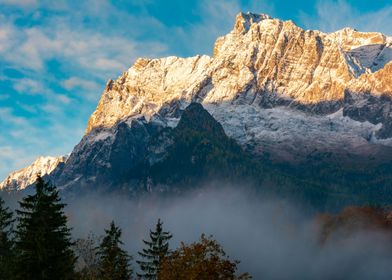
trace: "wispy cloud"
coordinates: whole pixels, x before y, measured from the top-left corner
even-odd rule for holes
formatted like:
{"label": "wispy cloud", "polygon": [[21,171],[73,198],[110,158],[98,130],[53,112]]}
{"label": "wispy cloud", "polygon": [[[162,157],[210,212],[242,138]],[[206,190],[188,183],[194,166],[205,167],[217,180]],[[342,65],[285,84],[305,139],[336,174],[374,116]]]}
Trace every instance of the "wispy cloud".
{"label": "wispy cloud", "polygon": [[[268,1],[248,1],[248,4],[241,4],[241,1],[237,0],[213,1],[203,0],[198,2],[198,12],[200,15],[201,20],[196,23],[191,23],[182,27],[173,28],[168,34],[171,36],[165,39],[169,42],[175,40],[179,43],[179,47],[187,50],[188,53],[194,54],[212,54],[215,40],[220,36],[227,34],[234,26],[236,15],[240,12],[245,12],[249,11],[257,13],[272,13],[274,10],[274,4]],[[172,46],[171,50],[180,51]]]}
{"label": "wispy cloud", "polygon": [[15,82],[13,86],[15,90],[21,93],[26,94],[44,94],[48,91],[47,90],[43,84],[37,80],[29,79],[30,78],[26,78],[22,79],[19,79]]}
{"label": "wispy cloud", "polygon": [[90,71],[91,75],[100,77],[123,71],[129,67],[133,60],[135,60],[143,51],[152,55],[156,55],[165,50],[164,46],[158,42],[146,43],[143,45],[128,39],[117,36],[97,33],[90,30],[72,30],[68,27],[61,25],[56,26],[51,26],[28,28],[26,29],[13,26],[7,28],[13,31],[3,30],[3,34],[0,33],[0,55],[4,61],[9,63],[13,67],[37,71],[45,71],[45,64],[53,59],[57,60],[76,69]]}
{"label": "wispy cloud", "polygon": [[376,31],[391,35],[392,35],[392,31],[390,27],[392,26],[392,6],[387,6],[379,10],[366,12],[360,11],[351,4],[343,0],[328,0],[324,1],[318,1],[316,7],[316,14],[309,14],[302,12],[299,17],[301,21],[305,26],[306,28],[313,29],[317,28],[323,31],[330,32],[338,30],[347,27],[355,28],[361,31]]}
{"label": "wispy cloud", "polygon": [[[26,155],[24,150],[23,149],[19,149],[12,146],[0,146],[0,159],[1,157],[0,166],[0,170],[4,170],[10,168],[14,171],[18,170],[22,167],[20,166],[25,166],[32,163],[35,159],[35,155]],[[2,171],[0,174],[0,180],[1,182],[5,178],[6,174],[2,174]]]}
{"label": "wispy cloud", "polygon": [[[80,138],[83,132],[84,127],[83,123],[79,124],[75,124],[72,119],[67,118],[67,114],[57,102],[62,101],[55,101],[52,103],[48,103],[40,106],[40,108],[33,111],[33,117],[29,118],[19,116],[12,108],[6,107],[0,107],[0,126],[6,133],[0,135],[0,182],[10,172],[24,167],[33,162],[35,158],[41,155],[63,155],[70,151],[75,144],[74,139]],[[36,112],[38,110],[47,117],[42,119]]]}
{"label": "wispy cloud", "polygon": [[36,0],[0,0],[0,4],[4,4],[9,5],[23,7],[29,7],[36,6],[38,4]]}
{"label": "wispy cloud", "polygon": [[11,108],[3,107],[1,108],[0,109],[0,116],[1,122],[4,122],[9,124],[18,125],[26,125],[28,122],[26,118],[20,117],[13,115],[12,110]]}
{"label": "wispy cloud", "polygon": [[66,90],[71,90],[77,88],[81,88],[91,90],[96,90],[100,87],[99,86],[97,83],[90,80],[80,79],[82,78],[76,77],[72,77],[70,78],[65,80],[61,82],[64,88],[68,89]]}

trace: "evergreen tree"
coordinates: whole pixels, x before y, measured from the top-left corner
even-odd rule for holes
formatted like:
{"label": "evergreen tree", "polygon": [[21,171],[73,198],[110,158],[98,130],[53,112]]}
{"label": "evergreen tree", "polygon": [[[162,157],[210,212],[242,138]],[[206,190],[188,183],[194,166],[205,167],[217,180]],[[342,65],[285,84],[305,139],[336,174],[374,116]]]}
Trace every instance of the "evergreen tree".
{"label": "evergreen tree", "polygon": [[142,272],[141,274],[138,274],[138,277],[145,279],[156,279],[159,272],[160,266],[163,258],[167,256],[169,252],[169,245],[168,241],[173,237],[169,232],[164,232],[162,227],[163,223],[158,218],[155,231],[150,231],[150,241],[143,241],[147,248],[143,249],[139,254],[143,259],[142,261],[136,261],[139,265]]}
{"label": "evergreen tree", "polygon": [[131,258],[125,251],[120,248],[120,245],[123,244],[120,238],[122,233],[120,228],[116,227],[113,220],[110,225],[110,229],[105,230],[106,234],[101,243],[99,247],[98,255],[100,258],[99,265],[99,269],[100,279],[105,280],[127,280],[131,278],[132,272],[129,265]]}
{"label": "evergreen tree", "polygon": [[61,280],[72,279],[74,276],[74,267],[75,259],[74,254],[71,248],[72,244],[70,237],[70,230],[67,226],[67,219],[63,211],[65,204],[60,203],[61,200],[55,187],[46,182],[38,175],[35,185],[36,194],[29,195],[19,202],[21,210],[17,210],[18,224],[16,233],[17,265],[17,279],[42,280]]}
{"label": "evergreen tree", "polygon": [[0,279],[11,279],[13,275],[12,271],[13,265],[14,255],[13,251],[14,241],[12,236],[13,224],[14,220],[13,219],[13,215],[9,208],[5,206],[4,200],[0,196]]}

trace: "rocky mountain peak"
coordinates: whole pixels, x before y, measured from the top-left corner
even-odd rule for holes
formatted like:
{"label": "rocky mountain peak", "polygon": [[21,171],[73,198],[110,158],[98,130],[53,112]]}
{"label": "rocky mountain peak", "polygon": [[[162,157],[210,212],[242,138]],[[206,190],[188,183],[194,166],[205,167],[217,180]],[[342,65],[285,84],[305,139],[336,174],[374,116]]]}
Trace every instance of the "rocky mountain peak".
{"label": "rocky mountain peak", "polygon": [[2,182],[0,184],[0,190],[18,190],[23,189],[28,186],[34,183],[36,179],[37,175],[45,176],[45,175],[49,174],[57,167],[61,164],[65,163],[67,156],[53,157],[49,156],[45,157],[41,156],[35,160],[32,164],[27,167],[12,173]]}
{"label": "rocky mountain peak", "polygon": [[249,29],[251,25],[255,23],[256,24],[263,20],[270,19],[272,19],[272,17],[266,14],[257,14],[249,12],[245,13],[241,12],[236,17],[234,28],[233,32],[246,33]]}
{"label": "rocky mountain peak", "polygon": [[185,130],[183,129],[198,131],[202,131],[208,134],[217,139],[221,139],[226,137],[224,130],[220,124],[205,110],[201,104],[193,102],[184,111],[181,116],[181,118],[177,126],[177,130]]}
{"label": "rocky mountain peak", "polygon": [[[127,117],[141,114],[147,117],[156,114],[164,105],[179,101],[190,103],[195,101],[204,103],[237,102],[249,104],[257,104],[263,107],[268,107],[285,104],[302,104],[306,106],[314,106],[318,104],[329,104],[330,108],[324,107],[316,110],[327,112],[335,110],[344,96],[344,92],[350,83],[362,74],[368,72],[369,63],[378,63],[373,59],[381,58],[380,54],[372,56],[365,56],[370,47],[363,46],[364,50],[354,50],[346,46],[349,42],[353,46],[361,43],[376,42],[374,38],[367,42],[359,32],[355,42],[344,38],[352,35],[348,30],[329,34],[310,30],[306,31],[296,25],[291,21],[283,21],[266,16],[249,13],[240,13],[237,17],[233,31],[226,35],[217,39],[214,49],[214,56],[197,56],[188,58],[170,57],[158,59],[138,59],[132,67],[106,88],[96,110],[90,119],[86,133],[99,126],[109,127],[118,121]],[[388,50],[383,50],[383,61],[389,61]]]}

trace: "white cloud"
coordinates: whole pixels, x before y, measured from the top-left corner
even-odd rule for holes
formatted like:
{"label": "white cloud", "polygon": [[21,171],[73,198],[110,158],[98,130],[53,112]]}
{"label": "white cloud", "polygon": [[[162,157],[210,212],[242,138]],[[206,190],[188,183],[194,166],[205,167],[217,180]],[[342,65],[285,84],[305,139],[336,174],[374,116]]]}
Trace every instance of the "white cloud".
{"label": "white cloud", "polygon": [[60,95],[56,95],[57,100],[62,104],[66,105],[71,103],[72,99],[66,95],[62,94],[58,94]]}
{"label": "white cloud", "polygon": [[13,86],[15,90],[21,93],[26,94],[34,95],[35,94],[44,94],[48,92],[47,88],[40,82],[36,80],[33,80],[28,78],[24,78],[22,79],[16,79]]}
{"label": "white cloud", "polygon": [[[46,115],[47,119],[42,120],[36,115],[28,119],[24,117],[16,115],[12,108],[6,107],[0,107],[0,127],[6,132],[0,135],[0,181],[4,178],[11,172],[22,168],[33,162],[36,157],[43,155],[49,155],[56,156],[68,153],[76,143],[76,139],[80,139],[83,133],[84,123],[75,123],[74,120],[68,118],[62,107],[53,102],[45,105],[41,105],[39,109],[47,113]],[[52,123],[49,125],[42,125],[43,121]],[[46,108],[47,105],[52,108]]]}
{"label": "white cloud", "polygon": [[384,33],[392,36],[392,32],[390,26],[392,26],[392,5],[388,6],[376,11],[363,12],[358,10],[346,1],[342,0],[335,1],[331,0],[317,2],[316,9],[317,13],[314,15],[310,15],[302,12],[299,17],[301,21],[305,26],[306,28],[313,29],[319,29],[326,32],[332,32],[347,27],[357,28],[360,31],[375,31]]}
{"label": "white cloud", "polygon": [[175,39],[178,44],[183,48],[188,50],[193,54],[207,54],[211,55],[213,51],[213,45],[217,37],[224,35],[231,31],[234,25],[236,15],[241,12],[267,13],[272,13],[274,9],[273,4],[264,0],[256,1],[249,1],[250,3],[242,6],[239,0],[231,0],[219,1],[201,0],[199,3],[200,15],[201,21],[194,24],[186,25],[183,27],[168,31],[168,41]]}
{"label": "white cloud", "polygon": [[[74,22],[73,11],[67,11],[65,18],[49,18],[47,24],[30,27],[26,27],[16,26],[14,17],[6,17],[0,23],[2,27],[0,29],[0,58],[5,62],[16,68],[29,70],[37,72],[44,72],[48,70],[45,64],[52,59],[59,61],[63,65],[68,65],[75,70],[89,71],[90,75],[102,78],[109,78],[115,73],[119,74],[127,69],[138,56],[157,56],[166,50],[166,46],[158,41],[141,42],[130,37],[104,31],[97,28],[86,27],[81,23]],[[155,23],[147,20],[147,24],[155,25]],[[143,30],[135,24],[134,29]],[[132,17],[130,21],[137,22]]]}
{"label": "white cloud", "polygon": [[62,85],[65,89],[70,90],[77,88],[81,88],[89,90],[96,90],[100,87],[99,86],[96,82],[89,80],[82,79],[78,77],[72,77],[68,79],[61,82]]}
{"label": "white cloud", "polygon": [[14,115],[11,108],[5,107],[0,107],[0,124],[1,122],[14,125],[25,125],[28,123],[27,119]]}
{"label": "white cloud", "polygon": [[37,113],[37,107],[33,105],[26,104],[19,102],[17,102],[17,105],[25,111],[26,111],[33,114]]}
{"label": "white cloud", "polygon": [[13,29],[13,28],[11,25],[7,24],[1,24],[0,29],[0,53],[5,51],[9,49],[11,44],[10,45],[11,40],[10,39],[12,35]]}
{"label": "white cloud", "polygon": [[28,7],[36,6],[37,5],[37,1],[35,0],[0,0],[0,4],[11,5],[13,6]]}
{"label": "white cloud", "polygon": [[62,81],[61,84],[66,90],[73,91],[77,91],[78,95],[78,96],[83,95],[83,97],[89,101],[96,102],[101,91],[104,87],[103,83],[102,85],[92,80],[83,79],[78,77],[72,77],[70,78]]}
{"label": "white cloud", "polygon": [[[35,159],[34,155],[26,155],[24,150],[22,149],[18,149],[14,147],[10,146],[0,146],[0,169],[1,171],[6,170],[11,170],[15,171],[20,169],[32,163]],[[1,172],[0,172],[0,182],[9,174]]]}

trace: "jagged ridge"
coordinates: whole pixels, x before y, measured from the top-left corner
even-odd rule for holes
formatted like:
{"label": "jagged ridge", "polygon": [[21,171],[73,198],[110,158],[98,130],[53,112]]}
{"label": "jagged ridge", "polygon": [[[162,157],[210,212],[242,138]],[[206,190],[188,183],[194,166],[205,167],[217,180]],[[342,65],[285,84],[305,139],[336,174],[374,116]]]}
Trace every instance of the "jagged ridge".
{"label": "jagged ridge", "polygon": [[[127,71],[115,81],[109,81],[96,110],[91,116],[86,133],[95,127],[102,126],[109,127],[125,117],[141,114],[150,116],[159,111],[161,107],[176,100],[189,102],[198,101],[204,104],[228,102],[239,104],[253,104],[264,107],[272,107],[277,105],[302,104],[311,106],[314,112],[333,112],[342,107],[342,102],[346,90],[361,92],[365,90],[377,93],[391,93],[390,81],[381,82],[390,77],[390,67],[383,68],[392,59],[391,50],[391,39],[380,33],[363,33],[348,29],[328,34],[311,30],[306,31],[297,26],[291,21],[282,21],[265,15],[245,14],[241,13],[237,17],[234,29],[227,35],[217,39],[214,50],[214,57],[202,56],[187,58],[170,57],[159,59],[140,59]],[[373,72],[379,69],[384,69],[382,74]],[[377,80],[381,86],[376,86],[372,80]]]}
{"label": "jagged ridge", "polygon": [[4,181],[0,183],[0,189],[9,190],[20,190],[25,188],[33,183],[36,179],[37,175],[44,176],[51,173],[56,168],[60,165],[64,164],[68,156],[53,157],[47,156],[49,157],[40,157],[37,159],[30,165],[18,171],[16,171],[7,176],[7,177]]}

